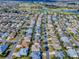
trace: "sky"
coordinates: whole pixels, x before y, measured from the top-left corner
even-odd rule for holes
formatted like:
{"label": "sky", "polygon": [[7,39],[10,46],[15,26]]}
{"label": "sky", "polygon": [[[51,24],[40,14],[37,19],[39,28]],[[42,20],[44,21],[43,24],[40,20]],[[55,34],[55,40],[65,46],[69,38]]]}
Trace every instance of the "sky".
{"label": "sky", "polygon": [[[79,0],[11,0],[14,1],[79,1]],[[6,1],[12,1],[10,0],[3,0]]]}
{"label": "sky", "polygon": [[[79,1],[79,0],[39,0],[39,1],[74,1]],[[27,0],[16,0],[19,1],[29,1]],[[38,1],[36,0],[33,1]],[[29,0],[31,1],[33,0]]]}

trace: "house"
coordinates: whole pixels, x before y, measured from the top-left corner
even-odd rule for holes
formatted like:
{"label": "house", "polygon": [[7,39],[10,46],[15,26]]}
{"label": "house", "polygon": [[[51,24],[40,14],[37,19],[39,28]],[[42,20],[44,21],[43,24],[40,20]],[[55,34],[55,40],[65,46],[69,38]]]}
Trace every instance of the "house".
{"label": "house", "polygon": [[13,53],[14,56],[19,57],[23,56],[27,56],[29,51],[29,48],[21,48],[19,52],[15,53]]}
{"label": "house", "polygon": [[63,51],[55,51],[55,57],[60,57],[58,58],[63,59],[64,55]]}
{"label": "house", "polygon": [[62,47],[58,44],[55,43],[50,45],[56,50],[60,50],[61,48]]}
{"label": "house", "polygon": [[39,43],[35,42],[33,46],[32,44],[32,51],[40,51],[40,49],[41,47]]}
{"label": "house", "polygon": [[1,41],[4,39],[0,38],[0,42]]}
{"label": "house", "polygon": [[33,33],[32,32],[32,28],[30,28],[26,31],[26,35],[29,34]]}
{"label": "house", "polygon": [[7,40],[13,39],[14,38],[14,34],[12,32],[7,38]]}
{"label": "house", "polygon": [[22,48],[19,50],[20,51],[14,54],[16,57],[27,56],[29,51],[29,49],[30,39],[28,37],[24,37],[23,41],[22,39],[21,45],[17,45],[16,49],[17,48]]}
{"label": "house", "polygon": [[61,31],[59,34],[61,37],[64,36],[65,36],[63,32]]}
{"label": "house", "polygon": [[3,38],[8,36],[8,33],[3,33],[2,35],[2,39]]}
{"label": "house", "polygon": [[35,34],[35,39],[39,39],[40,38],[40,34],[38,33]]}
{"label": "house", "polygon": [[33,59],[41,59],[42,55],[40,49],[41,49],[40,42],[39,44],[36,40],[32,46],[32,50],[31,57]]}
{"label": "house", "polygon": [[23,56],[27,56],[28,52],[29,52],[29,48],[21,48],[19,52],[19,53],[22,57],[23,54]]}
{"label": "house", "polygon": [[59,39],[65,43],[68,43],[69,41],[68,37],[64,36],[65,37],[62,37]]}
{"label": "house", "polygon": [[21,57],[20,53],[18,51],[17,53],[13,53],[13,55],[17,57]]}
{"label": "house", "polygon": [[0,45],[0,54],[1,54],[6,51],[6,50],[8,47],[8,45]]}
{"label": "house", "polygon": [[31,58],[34,59],[41,59],[42,55],[40,51],[33,51],[31,54]]}
{"label": "house", "polygon": [[77,33],[77,29],[75,28],[73,28],[71,29],[72,33],[76,34]]}
{"label": "house", "polygon": [[67,54],[71,57],[78,57],[77,52],[75,51],[76,50],[71,48],[67,50]]}
{"label": "house", "polygon": [[21,47],[28,48],[30,43],[30,39],[26,37],[24,37],[24,41],[23,39],[21,44],[23,46]]}

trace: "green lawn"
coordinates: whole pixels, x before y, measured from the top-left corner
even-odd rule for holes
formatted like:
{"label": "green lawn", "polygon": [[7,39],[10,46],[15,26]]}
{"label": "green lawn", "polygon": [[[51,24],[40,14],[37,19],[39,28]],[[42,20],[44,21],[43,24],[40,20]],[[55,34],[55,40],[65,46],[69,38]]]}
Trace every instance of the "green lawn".
{"label": "green lawn", "polygon": [[1,57],[0,55],[0,59],[5,59],[5,57]]}
{"label": "green lawn", "polygon": [[49,46],[49,51],[51,52],[55,51],[54,50],[52,46]]}
{"label": "green lawn", "polygon": [[16,57],[12,57],[12,59],[30,59],[29,55],[28,57],[23,57],[25,56],[17,58]]}

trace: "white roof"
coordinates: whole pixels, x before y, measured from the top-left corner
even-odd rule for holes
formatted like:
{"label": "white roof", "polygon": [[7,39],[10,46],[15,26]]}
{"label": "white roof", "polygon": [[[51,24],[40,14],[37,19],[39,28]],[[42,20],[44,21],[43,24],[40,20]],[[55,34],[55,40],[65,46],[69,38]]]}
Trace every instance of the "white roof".
{"label": "white roof", "polygon": [[68,49],[67,54],[71,57],[78,57],[77,53],[76,53],[75,49]]}
{"label": "white roof", "polygon": [[64,37],[66,36],[62,37],[61,36],[61,41],[65,42],[69,42],[69,41],[68,37]]}

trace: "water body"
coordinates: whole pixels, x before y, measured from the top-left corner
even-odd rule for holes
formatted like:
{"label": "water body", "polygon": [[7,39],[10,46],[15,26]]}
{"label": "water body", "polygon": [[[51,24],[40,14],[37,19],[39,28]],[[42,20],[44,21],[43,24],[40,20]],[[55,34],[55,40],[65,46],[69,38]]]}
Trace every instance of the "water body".
{"label": "water body", "polygon": [[79,11],[75,10],[63,10],[63,12],[69,12],[77,14],[79,14]]}

